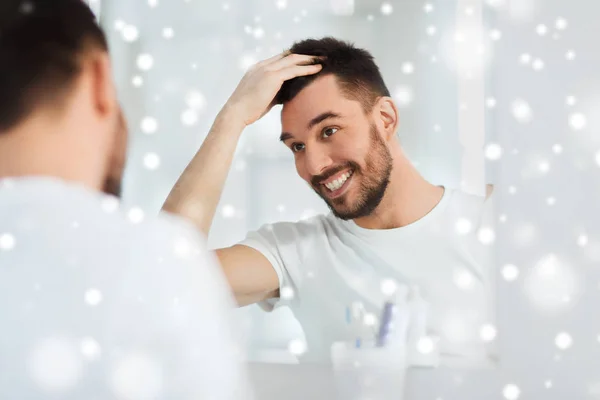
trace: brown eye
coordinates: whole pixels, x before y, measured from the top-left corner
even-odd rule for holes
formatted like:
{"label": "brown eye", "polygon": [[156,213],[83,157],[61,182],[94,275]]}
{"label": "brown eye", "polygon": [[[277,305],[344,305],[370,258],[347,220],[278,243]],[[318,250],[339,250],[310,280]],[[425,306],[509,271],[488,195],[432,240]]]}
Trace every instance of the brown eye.
{"label": "brown eye", "polygon": [[326,137],[328,137],[334,134],[338,131],[338,128],[335,128],[331,127],[323,130],[323,135]]}
{"label": "brown eye", "polygon": [[292,151],[295,153],[301,151],[304,147],[304,145],[299,143],[293,143],[291,146]]}

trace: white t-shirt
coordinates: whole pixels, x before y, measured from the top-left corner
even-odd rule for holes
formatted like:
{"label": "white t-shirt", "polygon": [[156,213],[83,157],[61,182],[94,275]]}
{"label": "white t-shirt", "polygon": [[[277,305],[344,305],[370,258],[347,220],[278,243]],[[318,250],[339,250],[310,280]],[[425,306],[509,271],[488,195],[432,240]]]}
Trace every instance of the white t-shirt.
{"label": "white t-shirt", "polygon": [[477,237],[484,211],[485,198],[454,190],[446,189],[439,204],[424,217],[408,226],[386,230],[361,229],[355,222],[338,219],[332,213],[293,223],[285,222],[266,225],[256,232],[251,232],[241,244],[258,250],[270,261],[278,275],[281,291],[287,293],[287,299],[273,299],[260,305],[267,310],[280,305],[288,305],[303,328],[307,343],[307,352],[301,357],[302,361],[328,361],[332,342],[342,340],[353,340],[361,332],[354,332],[347,322],[345,309],[356,301],[362,302],[367,311],[379,317],[385,299],[381,289],[381,282],[386,279],[419,286],[424,299],[430,303],[428,334],[440,336],[439,346],[443,363],[451,364],[458,359],[463,363],[485,363],[495,356],[493,346],[484,344],[480,336],[481,326],[494,323],[494,287],[489,244],[485,245]]}
{"label": "white t-shirt", "polygon": [[55,178],[30,177],[0,180],[0,398],[41,399],[53,394],[62,399],[139,398],[200,399],[251,399],[238,341],[232,331],[233,298],[214,256],[205,249],[204,240],[194,227],[178,217],[169,215],[145,216],[139,211],[120,210],[118,199]]}

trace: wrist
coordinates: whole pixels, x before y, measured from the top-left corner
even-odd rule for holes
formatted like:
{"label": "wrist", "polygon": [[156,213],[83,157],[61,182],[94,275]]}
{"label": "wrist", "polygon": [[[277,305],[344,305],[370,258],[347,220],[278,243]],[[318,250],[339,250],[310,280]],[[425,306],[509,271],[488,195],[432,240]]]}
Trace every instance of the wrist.
{"label": "wrist", "polygon": [[221,124],[226,124],[233,129],[243,131],[248,125],[245,120],[243,115],[239,107],[235,106],[234,104],[226,103],[219,113],[217,117],[217,121]]}

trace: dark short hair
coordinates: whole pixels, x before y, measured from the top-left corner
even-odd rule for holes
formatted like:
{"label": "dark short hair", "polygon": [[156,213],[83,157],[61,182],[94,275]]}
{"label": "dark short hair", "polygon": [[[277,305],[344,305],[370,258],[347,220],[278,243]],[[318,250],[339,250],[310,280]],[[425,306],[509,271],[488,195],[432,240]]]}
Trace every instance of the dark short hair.
{"label": "dark short hair", "polygon": [[326,37],[321,39],[309,39],[294,43],[289,51],[294,54],[310,55],[324,57],[318,62],[323,65],[322,70],[317,74],[295,78],[285,82],[276,97],[276,103],[283,104],[291,100],[303,89],[319,77],[330,74],[335,76],[342,92],[348,98],[359,101],[366,112],[370,111],[378,98],[384,96],[391,96],[378,67],[375,63],[373,57],[368,51],[356,47],[351,43],[339,40],[332,37]]}
{"label": "dark short hair", "polygon": [[108,51],[107,41],[102,29],[98,26],[95,16],[88,6],[81,0],[0,0],[0,133],[16,126],[32,113],[38,107],[48,105],[59,105],[69,91],[81,68],[81,56],[91,48]]}

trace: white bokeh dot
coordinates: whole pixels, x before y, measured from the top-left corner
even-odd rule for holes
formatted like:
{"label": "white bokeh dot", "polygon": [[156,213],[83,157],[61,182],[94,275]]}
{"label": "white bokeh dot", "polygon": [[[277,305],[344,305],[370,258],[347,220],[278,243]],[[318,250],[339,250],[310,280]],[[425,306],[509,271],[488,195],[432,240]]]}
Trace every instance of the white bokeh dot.
{"label": "white bokeh dot", "polygon": [[117,31],[122,32],[126,25],[124,21],[119,19],[116,19],[114,23],[114,29]]}
{"label": "white bokeh dot", "polygon": [[286,8],[288,3],[287,0],[276,0],[275,3],[277,9],[282,10]]}
{"label": "white bokeh dot", "polygon": [[484,324],[480,329],[480,338],[485,342],[490,342],[494,340],[496,338],[497,334],[497,330],[495,326],[490,324]]}
{"label": "white bokeh dot", "polygon": [[380,10],[383,15],[389,15],[393,12],[393,8],[392,4],[388,2],[384,2],[381,6]]}
{"label": "white bokeh dot", "polygon": [[473,275],[466,269],[462,268],[462,269],[455,270],[453,276],[454,282],[459,288],[464,290],[472,288],[475,281]]}
{"label": "white bokeh dot", "polygon": [[532,57],[531,55],[527,53],[522,53],[519,59],[521,63],[527,65],[527,64],[531,63]]}
{"label": "white bokeh dot", "polygon": [[143,78],[140,76],[135,76],[132,78],[132,82],[133,86],[137,87],[141,87],[143,84]]}
{"label": "white bokeh dot", "polygon": [[16,243],[16,240],[13,234],[8,233],[4,233],[0,235],[0,251],[6,251],[11,250],[15,247]]}
{"label": "white bokeh dot", "polygon": [[488,97],[486,100],[486,106],[491,109],[495,108],[497,104],[497,100],[493,97]]}
{"label": "white bokeh dot", "polygon": [[426,3],[423,8],[426,13],[432,13],[430,12],[434,11],[434,6],[430,3]]}
{"label": "white bokeh dot", "polygon": [[413,73],[415,69],[413,64],[409,62],[406,62],[402,64],[402,72],[405,74],[409,75]]}
{"label": "white bokeh dot", "polygon": [[129,221],[135,224],[140,223],[144,220],[145,215],[142,209],[138,207],[133,207],[129,210],[128,214],[128,217]]}
{"label": "white bokeh dot", "polygon": [[155,153],[151,152],[145,154],[143,160],[144,167],[148,169],[149,170],[155,170],[159,168],[160,164],[160,156]]}
{"label": "white bokeh dot", "polygon": [[587,235],[583,234],[582,234],[578,236],[577,241],[578,246],[583,247],[585,247],[588,243],[588,239]]}
{"label": "white bokeh dot", "polygon": [[285,286],[281,288],[280,293],[280,297],[285,300],[290,300],[294,298],[295,293],[293,288],[288,286]]}
{"label": "white bokeh dot", "polygon": [[139,37],[139,32],[136,26],[130,25],[126,25],[122,28],[121,32],[122,36],[125,41],[130,43],[136,41]]}
{"label": "white bokeh dot", "polygon": [[25,2],[21,3],[19,10],[20,12],[26,15],[31,14],[35,9],[35,5],[30,1],[23,1]]}
{"label": "white bokeh dot", "polygon": [[196,110],[201,110],[205,108],[207,103],[205,96],[200,92],[196,90],[193,90],[187,93],[185,101],[187,106],[191,109]]}
{"label": "white bokeh dot", "polygon": [[29,366],[30,372],[35,383],[43,390],[47,392],[64,392],[72,388],[78,383],[83,371],[83,362],[76,345],[71,341],[65,338],[46,338],[36,343],[33,347],[29,360]]}
{"label": "white bokeh dot", "polygon": [[561,154],[563,150],[563,149],[562,145],[558,144],[554,144],[556,145],[553,145],[552,149],[555,154]]}
{"label": "white bokeh dot", "polygon": [[516,280],[519,276],[519,270],[515,265],[511,264],[507,264],[502,267],[501,273],[503,277],[507,282],[511,282]]}
{"label": "white bokeh dot", "polygon": [[94,338],[90,337],[84,337],[81,341],[80,345],[80,349],[83,356],[87,359],[91,361],[96,359],[100,357],[101,353],[101,348],[98,342]]}
{"label": "white bokeh dot", "polygon": [[85,292],[84,297],[86,303],[91,306],[96,306],[101,303],[102,299],[103,299],[102,292],[99,290],[94,288],[90,288]]}
{"label": "white bokeh dot", "polygon": [[117,361],[112,369],[110,377],[110,385],[113,392],[119,400],[148,400],[161,398],[163,393],[163,370],[160,364],[156,360],[149,356],[144,354],[128,354]]}
{"label": "white bokeh dot", "polygon": [[503,395],[506,400],[518,400],[520,396],[520,390],[517,385],[513,384],[508,384],[504,386],[503,391]]}
{"label": "white bokeh dot", "polygon": [[194,256],[194,251],[199,249],[187,238],[182,236],[183,237],[178,237],[174,240],[173,245],[173,250],[174,254],[177,258],[185,260],[189,259]]}
{"label": "white bokeh dot", "polygon": [[394,99],[398,102],[398,107],[406,107],[412,103],[413,99],[413,92],[411,88],[407,86],[400,86],[396,88],[393,94]]}
{"label": "white bokeh dot", "polygon": [[292,339],[288,344],[288,351],[291,353],[295,355],[301,355],[305,353],[307,349],[307,346],[305,341],[301,339]]}
{"label": "white bokeh dot", "polygon": [[490,38],[495,41],[497,41],[501,39],[502,37],[502,33],[501,31],[497,29],[494,29],[490,31]]}
{"label": "white bokeh dot", "polygon": [[395,280],[391,279],[383,279],[381,283],[380,288],[382,293],[386,296],[390,296],[394,294],[396,292],[397,288],[397,284]]}
{"label": "white bokeh dot", "polygon": [[253,35],[255,39],[261,39],[264,37],[265,33],[264,29],[262,27],[258,27],[253,30]]}
{"label": "white bokeh dot", "polygon": [[540,24],[536,26],[536,33],[541,36],[545,36],[548,32],[548,28],[547,26],[543,24]]}
{"label": "white bokeh dot", "polygon": [[197,124],[199,117],[198,119],[198,114],[196,110],[192,109],[187,109],[182,112],[181,117],[181,121],[183,125],[188,126],[193,126]]}
{"label": "white bokeh dot", "polygon": [[587,119],[585,115],[581,113],[574,113],[569,116],[569,124],[571,128],[578,131],[584,129],[587,125]]}
{"label": "white bokeh dot", "polygon": [[565,54],[565,58],[570,61],[574,60],[576,58],[576,54],[575,51],[571,50],[570,50]]}
{"label": "white bokeh dot", "polygon": [[495,239],[495,233],[493,229],[489,227],[483,227],[479,229],[477,236],[478,236],[478,240],[483,244],[487,245],[493,243]]}
{"label": "white bokeh dot", "polygon": [[434,36],[437,32],[437,28],[435,26],[431,25],[427,27],[426,30],[427,35],[432,36]]}
{"label": "white bokeh dot", "polygon": [[533,117],[533,113],[529,103],[522,99],[518,99],[512,102],[512,114],[517,121],[521,123],[526,123],[531,121]]}
{"label": "white bokeh dot", "polygon": [[535,71],[539,71],[543,69],[544,69],[545,65],[544,61],[538,58],[536,58],[532,63],[532,67]]}
{"label": "white bokeh dot", "polygon": [[573,342],[571,335],[565,332],[562,332],[557,335],[555,339],[555,345],[561,350],[566,350],[572,346]]}
{"label": "white bokeh dot", "polygon": [[235,216],[236,212],[236,210],[234,206],[227,204],[222,207],[222,216],[225,218],[232,218]]}
{"label": "white bokeh dot", "polygon": [[165,39],[170,39],[174,37],[174,31],[172,27],[166,27],[162,29],[162,34]]}
{"label": "white bokeh dot", "polygon": [[560,30],[564,30],[568,27],[568,23],[566,19],[561,17],[560,17],[555,21],[555,25],[556,29]]}
{"label": "white bokeh dot", "polygon": [[595,156],[595,160],[597,165],[600,166],[600,151],[599,151],[597,152],[596,152]]}
{"label": "white bokeh dot", "polygon": [[368,326],[374,326],[376,325],[378,320],[374,313],[366,313],[363,317],[363,323]]}
{"label": "white bokeh dot", "polygon": [[251,67],[257,62],[256,58],[252,55],[244,55],[240,58],[239,62],[239,66],[242,70],[246,71],[247,70]]}
{"label": "white bokeh dot", "polygon": [[556,198],[551,196],[546,199],[546,203],[550,206],[552,206],[556,204]]}
{"label": "white bokeh dot", "polygon": [[485,151],[485,156],[490,160],[494,160],[492,161],[498,160],[501,158],[503,151],[502,147],[499,145],[495,143],[491,143],[486,146]]}
{"label": "white bokeh dot", "polygon": [[118,209],[120,205],[120,201],[117,197],[113,196],[108,196],[108,195],[103,198],[101,203],[101,207],[104,212],[109,214],[114,212]]}
{"label": "white bokeh dot", "polygon": [[463,235],[470,233],[472,229],[472,225],[471,221],[465,218],[461,218],[459,219],[458,219],[455,225],[455,229],[458,234]]}
{"label": "white bokeh dot", "polygon": [[574,106],[577,102],[577,100],[575,96],[567,96],[565,100],[565,103],[569,106]]}
{"label": "white bokeh dot", "polygon": [[546,380],[544,384],[545,388],[550,389],[552,386],[552,381],[550,380]]}
{"label": "white bokeh dot", "polygon": [[417,350],[422,354],[430,354],[434,351],[435,347],[435,344],[432,338],[428,336],[425,336],[420,338],[417,343]]}
{"label": "white bokeh dot", "polygon": [[138,68],[143,71],[148,71],[153,68],[154,62],[154,58],[149,54],[140,54],[137,58],[137,59],[136,63]]}
{"label": "white bokeh dot", "polygon": [[155,134],[158,129],[158,123],[156,119],[148,116],[143,118],[140,125],[141,127],[142,132],[146,134]]}
{"label": "white bokeh dot", "polygon": [[[552,313],[567,309],[571,307],[571,300],[577,298],[580,290],[580,279],[568,262],[551,253],[544,256],[534,264],[533,268],[528,269],[527,275],[523,283],[526,294],[534,307],[540,311],[548,313]],[[564,301],[568,298],[569,302]]]}

